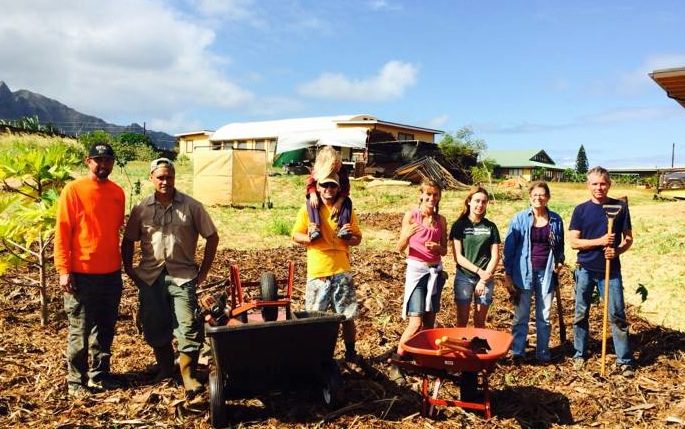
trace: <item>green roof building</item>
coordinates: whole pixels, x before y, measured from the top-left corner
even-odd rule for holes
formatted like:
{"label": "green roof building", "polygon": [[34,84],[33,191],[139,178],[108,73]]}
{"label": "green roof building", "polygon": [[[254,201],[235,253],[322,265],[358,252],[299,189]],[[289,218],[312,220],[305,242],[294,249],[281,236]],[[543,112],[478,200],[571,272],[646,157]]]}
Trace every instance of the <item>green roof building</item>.
{"label": "green roof building", "polygon": [[[544,150],[506,150],[504,151],[491,151],[486,154],[486,158],[494,160],[496,165],[494,173],[495,177],[500,178],[511,178],[520,177],[528,181],[540,179],[550,181],[561,181],[563,177],[563,171],[566,169],[555,165],[555,163]],[[543,177],[533,177],[537,168],[541,168]]]}

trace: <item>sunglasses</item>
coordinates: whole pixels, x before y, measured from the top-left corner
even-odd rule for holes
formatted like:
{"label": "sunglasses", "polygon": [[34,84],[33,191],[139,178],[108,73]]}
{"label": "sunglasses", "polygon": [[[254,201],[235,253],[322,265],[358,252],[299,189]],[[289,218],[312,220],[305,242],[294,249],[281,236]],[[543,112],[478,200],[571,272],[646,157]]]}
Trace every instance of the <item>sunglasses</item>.
{"label": "sunglasses", "polygon": [[332,182],[329,182],[321,184],[318,185],[324,188],[334,188],[338,187],[338,185]]}

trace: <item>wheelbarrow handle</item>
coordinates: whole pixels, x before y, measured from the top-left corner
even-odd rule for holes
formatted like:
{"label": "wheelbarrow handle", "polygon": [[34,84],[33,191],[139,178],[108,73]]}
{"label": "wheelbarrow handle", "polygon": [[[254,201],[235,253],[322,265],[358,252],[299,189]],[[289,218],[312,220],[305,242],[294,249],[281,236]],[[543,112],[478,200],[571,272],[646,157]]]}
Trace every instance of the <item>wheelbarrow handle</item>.
{"label": "wheelbarrow handle", "polygon": [[442,339],[436,339],[435,344],[440,347],[437,354],[441,355],[451,353],[458,352],[465,355],[470,357],[475,356],[474,352],[468,348],[462,346],[449,341],[445,341]]}

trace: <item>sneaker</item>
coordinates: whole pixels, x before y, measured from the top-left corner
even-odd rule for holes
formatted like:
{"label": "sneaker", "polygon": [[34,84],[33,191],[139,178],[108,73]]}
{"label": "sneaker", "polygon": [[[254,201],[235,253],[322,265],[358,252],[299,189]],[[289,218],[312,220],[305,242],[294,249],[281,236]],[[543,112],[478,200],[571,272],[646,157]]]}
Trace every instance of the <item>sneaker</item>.
{"label": "sneaker", "polygon": [[112,390],[117,389],[122,387],[122,384],[110,377],[104,377],[98,380],[89,379],[87,385],[90,389],[96,392],[100,392],[108,390]]}
{"label": "sneaker", "polygon": [[352,236],[352,234],[346,229],[342,229],[337,233],[337,237],[342,239],[345,240],[349,240]]}
{"label": "sneaker", "polygon": [[79,384],[69,383],[67,391],[68,397],[75,399],[83,399],[89,397],[91,393],[86,386]]}
{"label": "sneaker", "polygon": [[635,374],[635,369],[633,365],[629,364],[617,364],[616,367],[617,371],[621,373],[621,375],[627,378],[632,378]]}
{"label": "sneaker", "polygon": [[521,366],[525,361],[525,360],[524,356],[520,355],[513,355],[512,358],[512,364],[515,366]]}
{"label": "sneaker", "polygon": [[401,355],[395,352],[391,354],[391,359],[397,361],[406,361],[408,362],[413,360],[413,358],[409,355],[403,354]]}
{"label": "sneaker", "polygon": [[573,369],[578,371],[584,369],[585,365],[585,359],[581,358],[574,358],[573,361]]}
{"label": "sneaker", "polygon": [[320,231],[316,230],[315,230],[309,233],[309,240],[312,241],[313,241],[321,237],[321,235]]}
{"label": "sneaker", "polygon": [[391,365],[389,370],[388,373],[388,379],[392,382],[393,382],[399,386],[403,386],[407,384],[406,380],[400,369],[397,365]]}

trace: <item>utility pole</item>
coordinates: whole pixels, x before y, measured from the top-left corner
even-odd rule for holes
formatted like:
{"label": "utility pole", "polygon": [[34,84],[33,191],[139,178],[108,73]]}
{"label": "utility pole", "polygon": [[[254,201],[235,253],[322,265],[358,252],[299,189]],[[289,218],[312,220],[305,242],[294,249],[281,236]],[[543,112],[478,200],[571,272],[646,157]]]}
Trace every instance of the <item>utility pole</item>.
{"label": "utility pole", "polygon": [[674,155],[675,147],[675,143],[672,143],[672,157],[671,168],[674,168]]}
{"label": "utility pole", "polygon": [[143,135],[146,135],[146,122],[144,122],[143,125]]}

